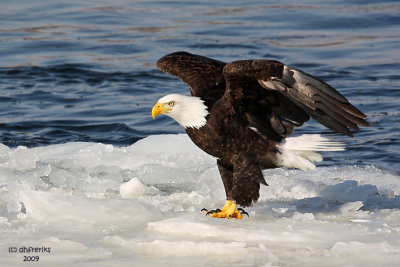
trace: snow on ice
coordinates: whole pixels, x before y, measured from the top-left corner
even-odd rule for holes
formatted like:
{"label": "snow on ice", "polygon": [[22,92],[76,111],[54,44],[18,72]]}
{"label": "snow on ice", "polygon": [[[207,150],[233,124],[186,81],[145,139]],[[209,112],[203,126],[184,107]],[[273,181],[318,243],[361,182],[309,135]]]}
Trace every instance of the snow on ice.
{"label": "snow on ice", "polygon": [[92,143],[71,143],[32,148],[19,147],[12,149],[0,144],[0,247],[1,266],[21,265],[25,254],[8,252],[10,247],[51,247],[51,253],[39,253],[40,266],[70,266],[75,263],[81,266],[154,266],[164,263],[174,266],[234,265],[255,266],[393,266],[400,262],[400,177],[373,167],[342,166],[320,167],[312,171],[280,169],[265,170],[264,174],[270,186],[262,187],[259,202],[252,207],[246,209],[250,216],[240,220],[217,219],[205,216],[200,209],[220,207],[224,204],[224,191],[216,166],[216,160],[195,147],[186,135],[162,135],[148,137],[128,147],[121,147]]}

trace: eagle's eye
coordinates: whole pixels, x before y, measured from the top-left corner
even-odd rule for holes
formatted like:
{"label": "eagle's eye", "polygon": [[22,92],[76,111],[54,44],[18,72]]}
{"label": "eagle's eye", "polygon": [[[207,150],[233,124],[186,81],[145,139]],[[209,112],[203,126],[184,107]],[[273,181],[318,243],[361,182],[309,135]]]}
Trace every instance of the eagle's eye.
{"label": "eagle's eye", "polygon": [[175,103],[174,101],[170,101],[168,104],[169,106],[173,107]]}

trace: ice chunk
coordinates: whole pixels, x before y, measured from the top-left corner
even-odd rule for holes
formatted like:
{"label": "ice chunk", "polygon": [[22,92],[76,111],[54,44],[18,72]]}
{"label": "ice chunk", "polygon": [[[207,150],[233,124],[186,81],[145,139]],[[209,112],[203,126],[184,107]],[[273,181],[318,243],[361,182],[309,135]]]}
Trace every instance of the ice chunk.
{"label": "ice chunk", "polygon": [[370,195],[374,195],[378,193],[377,186],[369,184],[359,185],[357,181],[352,180],[348,180],[331,186],[327,186],[321,193],[326,199],[341,202],[341,203],[359,201],[365,203]]}
{"label": "ice chunk", "polygon": [[127,182],[120,185],[120,189],[119,191],[122,198],[132,198],[141,196],[145,194],[146,190],[146,186],[142,184],[140,180],[137,178],[135,177],[133,178]]}
{"label": "ice chunk", "polygon": [[191,152],[189,153],[197,156],[201,156],[213,158],[207,154],[195,145],[186,134],[178,134],[176,135],[153,135],[146,138],[142,139],[135,143],[132,147],[136,152],[136,153],[153,155],[162,154],[169,156]]}
{"label": "ice chunk", "polygon": [[291,217],[295,220],[304,221],[314,221],[314,219],[315,219],[313,214],[311,213],[304,213],[294,212],[293,217]]}
{"label": "ice chunk", "polygon": [[21,209],[22,205],[20,203],[16,202],[11,202],[7,203],[7,208],[8,212],[12,213],[16,213],[20,211],[21,211]]}
{"label": "ice chunk", "polygon": [[3,195],[2,200],[6,202],[7,204],[7,211],[10,213],[16,213],[20,211],[21,211],[21,205],[18,194],[15,192],[11,192]]}
{"label": "ice chunk", "polygon": [[3,226],[11,226],[11,225],[6,217],[0,217],[0,225]]}
{"label": "ice chunk", "polygon": [[171,235],[176,237],[195,238],[204,238],[216,240],[244,241],[249,242],[257,241],[280,242],[289,241],[304,242],[306,239],[314,237],[305,237],[300,233],[292,232],[288,233],[286,229],[286,224],[279,223],[277,224],[267,224],[264,222],[252,222],[240,221],[232,223],[227,220],[217,220],[209,221],[203,216],[204,220],[200,220],[198,216],[194,217],[184,216],[166,219],[158,221],[148,222],[147,226],[147,230],[152,233],[161,233]]}
{"label": "ice chunk", "polygon": [[178,204],[183,206],[183,207],[187,208],[194,205],[195,206],[202,204],[203,200],[203,196],[197,193],[192,191],[191,193],[183,192],[177,193],[173,193],[168,196],[168,201],[173,204],[178,205]]}
{"label": "ice chunk", "polygon": [[272,208],[273,211],[279,214],[284,214],[287,210],[288,212],[288,208]]}
{"label": "ice chunk", "polygon": [[[208,265],[279,266],[319,266],[323,265],[340,266],[396,266],[399,261],[400,249],[398,234],[400,230],[400,177],[395,173],[389,173],[371,166],[364,167],[350,166],[332,166],[320,167],[312,171],[303,171],[287,169],[273,169],[262,171],[270,187],[262,186],[259,201],[252,206],[244,209],[251,215],[240,220],[214,219],[200,212],[201,208],[221,208],[225,201],[225,193],[214,158],[207,155],[196,147],[186,135],[160,135],[146,138],[133,145],[125,147],[91,143],[70,143],[32,148],[9,148],[0,145],[0,247],[8,247],[14,244],[54,246],[54,253],[41,257],[41,261],[49,266],[94,265],[128,265],[133,263],[139,266],[159,266],[166,262],[174,266]],[[6,266],[14,266],[18,255],[10,254],[7,249],[0,251],[1,262]],[[20,156],[28,160],[19,165]]]}
{"label": "ice chunk", "polygon": [[77,176],[80,174],[76,173],[75,173],[70,170],[62,169],[55,167],[53,167],[49,175],[48,174],[49,180],[49,182],[58,187],[71,189],[77,186],[78,183],[81,177]]}
{"label": "ice chunk", "polygon": [[112,257],[112,252],[107,249],[90,246],[85,245],[81,242],[65,239],[61,239],[57,237],[52,236],[31,243],[30,246],[34,246],[40,248],[46,248],[46,252],[40,253],[41,259],[45,259],[45,262],[50,264],[59,265],[60,262],[82,262],[107,259]]}
{"label": "ice chunk", "polygon": [[168,256],[179,257],[191,257],[202,256],[213,257],[217,256],[225,258],[228,257],[230,261],[241,259],[246,255],[245,242],[231,242],[201,241],[197,242],[184,240],[180,241],[154,240],[150,241],[132,240],[126,240],[118,236],[111,236],[103,239],[104,242],[120,247],[122,249],[128,249],[135,253],[146,254],[151,257],[164,257]]}
{"label": "ice chunk", "polygon": [[91,227],[95,225],[141,225],[146,221],[152,218],[157,218],[157,210],[151,211],[138,201],[131,200],[127,201],[123,200],[101,199],[92,199],[70,194],[62,194],[49,192],[29,191],[21,191],[21,197],[29,217],[44,222],[49,222],[62,225],[68,224],[77,227]]}
{"label": "ice chunk", "polygon": [[22,172],[25,171],[35,168],[38,158],[34,151],[23,146],[20,146],[15,149],[8,152],[8,158],[6,162],[0,164],[0,167],[4,167]]}
{"label": "ice chunk", "polygon": [[[211,225],[205,223],[192,221],[181,218],[173,218],[154,222],[148,222],[147,227],[148,231],[154,231],[163,233],[178,234],[176,233],[187,235],[192,235],[196,236],[200,234],[206,236],[204,237],[209,237],[216,236],[217,229]],[[179,229],[174,226],[179,225]]]}
{"label": "ice chunk", "polygon": [[356,241],[352,241],[346,242],[340,241],[335,243],[333,247],[326,253],[328,253],[336,258],[342,259],[342,263],[357,262],[361,265],[376,266],[386,266],[393,265],[389,263],[394,263],[399,260],[400,250],[399,248],[395,248],[386,241],[381,242],[367,243]]}
{"label": "ice chunk", "polygon": [[362,201],[354,201],[356,202],[351,202],[343,204],[340,208],[339,207],[341,213],[347,212],[356,211],[360,209],[363,205]]}

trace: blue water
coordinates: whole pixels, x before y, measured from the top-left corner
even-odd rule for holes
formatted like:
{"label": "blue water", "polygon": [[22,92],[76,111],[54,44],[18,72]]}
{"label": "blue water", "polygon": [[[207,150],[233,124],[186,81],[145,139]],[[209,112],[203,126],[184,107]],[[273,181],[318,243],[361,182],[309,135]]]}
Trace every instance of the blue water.
{"label": "blue water", "polygon": [[[187,93],[188,89],[183,83],[157,70],[155,66],[156,60],[167,53],[184,50],[226,61],[254,58],[276,59],[321,78],[335,87],[368,116],[371,127],[365,128],[353,138],[342,137],[348,145],[347,153],[327,154],[325,165],[372,165],[390,171],[400,172],[400,3],[396,1],[331,1],[315,0],[302,4],[295,0],[278,1],[160,1],[73,1],[0,1],[0,142],[10,147],[23,146],[34,147],[76,141],[102,142],[121,146],[129,145],[142,138],[154,134],[183,132],[182,128],[169,118],[151,119],[150,110],[158,98],[169,93]],[[301,133],[317,131],[327,133],[332,132],[312,121],[296,132]]]}

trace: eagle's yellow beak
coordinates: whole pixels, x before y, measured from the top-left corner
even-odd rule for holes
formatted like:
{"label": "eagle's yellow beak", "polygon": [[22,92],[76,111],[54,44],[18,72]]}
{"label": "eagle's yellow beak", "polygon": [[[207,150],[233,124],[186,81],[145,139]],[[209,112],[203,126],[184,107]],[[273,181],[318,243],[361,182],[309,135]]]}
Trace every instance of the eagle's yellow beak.
{"label": "eagle's yellow beak", "polygon": [[155,118],[155,117],[166,112],[168,110],[166,109],[165,109],[162,103],[158,102],[159,103],[156,103],[152,109],[152,116],[154,120]]}

